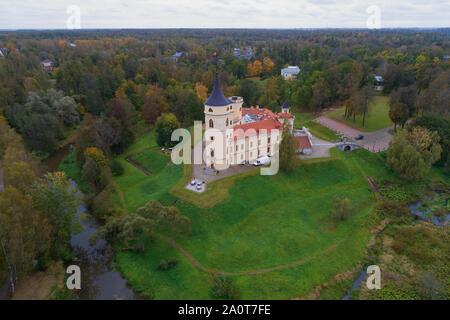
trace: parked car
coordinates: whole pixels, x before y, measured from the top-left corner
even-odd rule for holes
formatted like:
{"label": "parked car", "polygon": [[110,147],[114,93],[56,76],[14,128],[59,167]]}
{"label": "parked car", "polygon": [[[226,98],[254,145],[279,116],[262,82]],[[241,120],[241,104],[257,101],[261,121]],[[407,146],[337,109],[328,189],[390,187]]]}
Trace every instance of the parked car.
{"label": "parked car", "polygon": [[265,165],[270,164],[270,158],[267,156],[263,156],[258,158],[254,161],[253,165],[256,166],[261,166]]}
{"label": "parked car", "polygon": [[192,179],[190,183],[191,185],[195,185],[196,183],[196,179]]}
{"label": "parked car", "polygon": [[202,188],[202,184],[197,184],[196,189],[198,191],[200,191]]}
{"label": "parked car", "polygon": [[355,138],[355,140],[361,140],[365,137],[362,135],[357,135]]}
{"label": "parked car", "polygon": [[244,166],[246,165],[246,161],[245,160],[240,163],[239,164],[239,165]]}
{"label": "parked car", "polygon": [[201,181],[197,181],[197,186],[202,186],[203,182]]}

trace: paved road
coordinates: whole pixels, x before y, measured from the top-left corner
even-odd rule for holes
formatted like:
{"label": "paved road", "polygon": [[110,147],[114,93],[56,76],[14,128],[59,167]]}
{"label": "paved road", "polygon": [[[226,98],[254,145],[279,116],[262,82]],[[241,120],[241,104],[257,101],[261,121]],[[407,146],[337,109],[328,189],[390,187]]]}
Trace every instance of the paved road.
{"label": "paved road", "polygon": [[389,135],[389,130],[393,129],[393,126],[381,129],[377,131],[371,132],[363,132],[347,125],[343,123],[329,118],[324,116],[321,116],[313,120],[336,132],[342,134],[349,138],[353,138],[360,134],[364,136],[364,139],[356,142],[366,149],[373,152],[377,152],[385,150],[389,147],[389,142],[394,138],[390,133]]}
{"label": "paved road", "polygon": [[300,158],[304,159],[319,158],[326,157],[330,157],[330,149],[334,147],[335,147],[336,144],[318,138],[314,136],[313,136],[311,140],[312,144],[312,153],[309,155],[300,155]]}

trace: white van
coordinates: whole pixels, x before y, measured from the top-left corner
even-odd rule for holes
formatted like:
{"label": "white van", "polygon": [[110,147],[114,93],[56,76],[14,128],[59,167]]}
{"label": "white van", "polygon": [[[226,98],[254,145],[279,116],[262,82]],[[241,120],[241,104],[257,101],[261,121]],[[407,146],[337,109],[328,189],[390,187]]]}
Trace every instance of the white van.
{"label": "white van", "polygon": [[253,163],[254,166],[261,166],[270,164],[270,160],[271,161],[269,157],[267,156],[264,156],[257,158]]}

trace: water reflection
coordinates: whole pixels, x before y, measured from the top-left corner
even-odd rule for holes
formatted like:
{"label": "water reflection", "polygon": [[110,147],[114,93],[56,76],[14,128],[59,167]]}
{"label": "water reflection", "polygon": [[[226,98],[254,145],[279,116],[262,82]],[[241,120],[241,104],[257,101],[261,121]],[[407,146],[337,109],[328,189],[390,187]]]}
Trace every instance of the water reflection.
{"label": "water reflection", "polygon": [[[99,228],[99,223],[92,215],[83,215],[81,222],[83,226],[83,232],[76,234],[72,234],[71,243],[75,257],[73,264],[80,266],[81,272],[81,289],[72,295],[74,299],[93,300],[109,300],[118,299],[127,300],[134,299],[135,296],[132,290],[126,284],[126,280],[120,274],[112,268],[113,261],[113,250],[107,242],[101,239],[93,245],[89,241],[90,236]],[[79,205],[77,212],[77,216],[89,212],[84,205]],[[71,187],[75,188],[75,183],[73,182]]]}

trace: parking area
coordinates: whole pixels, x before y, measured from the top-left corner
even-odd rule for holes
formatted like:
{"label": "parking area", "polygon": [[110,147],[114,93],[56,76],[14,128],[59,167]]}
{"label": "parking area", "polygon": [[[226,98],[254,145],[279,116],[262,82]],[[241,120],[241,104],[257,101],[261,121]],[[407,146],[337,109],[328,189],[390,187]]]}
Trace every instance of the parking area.
{"label": "parking area", "polygon": [[189,183],[189,184],[185,186],[186,189],[199,193],[201,193],[205,191],[207,182],[203,180],[199,179],[192,179]]}

